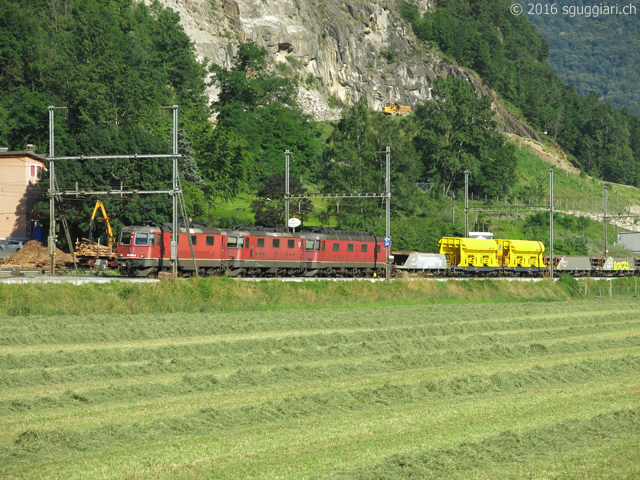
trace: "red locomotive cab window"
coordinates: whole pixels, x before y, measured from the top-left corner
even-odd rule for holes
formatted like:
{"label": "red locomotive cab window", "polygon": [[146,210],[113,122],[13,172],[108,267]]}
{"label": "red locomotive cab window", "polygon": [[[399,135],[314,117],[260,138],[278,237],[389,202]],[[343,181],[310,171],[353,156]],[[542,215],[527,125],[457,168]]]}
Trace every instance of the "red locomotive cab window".
{"label": "red locomotive cab window", "polygon": [[354,244],[348,244],[347,247],[347,252],[353,252],[354,250]]}
{"label": "red locomotive cab window", "polygon": [[257,246],[258,248],[262,248],[264,247],[265,239],[263,238],[258,238],[257,241]]}
{"label": "red locomotive cab window", "polygon": [[122,245],[129,245],[131,244],[132,236],[132,232],[130,232],[124,231],[126,232],[121,232],[120,237],[120,242],[118,242]]}
{"label": "red locomotive cab window", "polygon": [[289,238],[287,248],[291,249],[295,247],[295,240]]}
{"label": "red locomotive cab window", "polygon": [[135,246],[147,246],[148,242],[149,234],[147,233],[140,232],[136,232],[135,239],[135,243],[134,241]]}
{"label": "red locomotive cab window", "polygon": [[366,244],[362,244],[361,247],[361,253],[367,253],[368,249],[368,245]]}
{"label": "red locomotive cab window", "polygon": [[325,251],[326,241],[322,241],[322,245],[321,250],[324,251]]}
{"label": "red locomotive cab window", "polygon": [[333,243],[333,251],[335,252],[339,252],[340,250],[340,244],[338,243]]}
{"label": "red locomotive cab window", "polygon": [[250,248],[250,238],[245,238],[245,248],[248,249]]}
{"label": "red locomotive cab window", "polygon": [[152,233],[149,236],[149,245],[151,246],[155,246],[155,244],[156,234]]}
{"label": "red locomotive cab window", "polygon": [[315,244],[314,240],[308,239],[307,238],[305,246],[305,250],[310,251],[314,250],[315,248]]}
{"label": "red locomotive cab window", "polygon": [[318,251],[320,250],[321,242],[320,240],[316,240],[315,243],[315,250]]}

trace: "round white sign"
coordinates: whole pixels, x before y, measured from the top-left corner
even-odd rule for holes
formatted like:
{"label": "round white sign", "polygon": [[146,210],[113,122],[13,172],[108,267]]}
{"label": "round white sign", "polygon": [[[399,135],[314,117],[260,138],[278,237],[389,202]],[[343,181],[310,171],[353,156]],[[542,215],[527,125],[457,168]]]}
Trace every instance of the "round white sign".
{"label": "round white sign", "polygon": [[288,222],[288,226],[292,228],[295,228],[301,225],[301,221],[297,218],[293,217],[295,218],[290,218]]}

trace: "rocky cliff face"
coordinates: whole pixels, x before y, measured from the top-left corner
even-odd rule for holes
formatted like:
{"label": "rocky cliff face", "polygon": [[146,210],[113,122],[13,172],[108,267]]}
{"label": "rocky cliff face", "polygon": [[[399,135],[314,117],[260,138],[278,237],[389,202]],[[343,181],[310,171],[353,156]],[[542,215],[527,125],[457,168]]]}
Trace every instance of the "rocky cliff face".
{"label": "rocky cliff face", "polygon": [[[339,104],[349,105],[363,98],[371,109],[379,110],[385,102],[391,101],[412,106],[430,99],[431,86],[436,78],[451,75],[465,77],[481,94],[493,97],[496,118],[508,132],[536,138],[535,132],[515,119],[498,101],[494,93],[472,72],[443,61],[437,53],[415,37],[409,24],[400,18],[397,0],[381,1],[353,0],[349,3],[333,0],[160,0],[164,4],[180,13],[185,30],[194,41],[199,55],[223,66],[229,66],[238,43],[251,40],[267,49],[273,65],[284,74],[295,75],[299,78],[299,102],[304,109],[318,119],[335,119],[340,115]],[[433,8],[433,0],[419,0],[422,10]]]}

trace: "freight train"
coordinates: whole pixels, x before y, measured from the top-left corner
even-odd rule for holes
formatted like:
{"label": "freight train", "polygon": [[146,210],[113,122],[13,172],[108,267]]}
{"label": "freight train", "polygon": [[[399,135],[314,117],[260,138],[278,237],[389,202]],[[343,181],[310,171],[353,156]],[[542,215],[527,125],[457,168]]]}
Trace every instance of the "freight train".
{"label": "freight train", "polygon": [[[324,231],[292,233],[255,227],[243,229],[223,229],[194,226],[188,230],[181,226],[178,231],[177,266],[179,276],[214,275],[265,277],[338,277],[371,278],[385,275],[387,263],[383,237],[361,232]],[[549,273],[549,259],[543,256],[546,247],[538,241],[444,237],[439,242],[439,253],[394,252],[390,259],[391,275],[448,276],[522,276],[539,277]],[[116,264],[122,273],[129,276],[148,277],[171,271],[171,225],[150,223],[146,225],[125,227],[120,231]],[[580,276],[625,276],[640,273],[640,259],[631,258],[567,257],[554,257],[554,272]]]}

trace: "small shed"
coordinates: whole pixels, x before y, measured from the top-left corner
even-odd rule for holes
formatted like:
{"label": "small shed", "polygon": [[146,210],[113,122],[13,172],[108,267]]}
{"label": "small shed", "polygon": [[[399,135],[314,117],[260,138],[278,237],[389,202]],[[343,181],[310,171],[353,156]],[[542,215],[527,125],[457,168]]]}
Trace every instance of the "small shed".
{"label": "small shed", "polygon": [[617,241],[618,245],[624,246],[630,250],[635,254],[640,254],[640,232],[618,232],[617,235]]}

